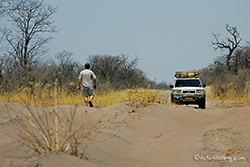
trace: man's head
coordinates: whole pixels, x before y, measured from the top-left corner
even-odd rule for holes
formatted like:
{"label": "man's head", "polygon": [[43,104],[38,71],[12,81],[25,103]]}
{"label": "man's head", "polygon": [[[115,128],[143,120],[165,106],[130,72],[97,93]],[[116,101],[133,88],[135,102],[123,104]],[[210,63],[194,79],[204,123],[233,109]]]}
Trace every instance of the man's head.
{"label": "man's head", "polygon": [[90,64],[88,63],[85,64],[85,69],[90,69]]}

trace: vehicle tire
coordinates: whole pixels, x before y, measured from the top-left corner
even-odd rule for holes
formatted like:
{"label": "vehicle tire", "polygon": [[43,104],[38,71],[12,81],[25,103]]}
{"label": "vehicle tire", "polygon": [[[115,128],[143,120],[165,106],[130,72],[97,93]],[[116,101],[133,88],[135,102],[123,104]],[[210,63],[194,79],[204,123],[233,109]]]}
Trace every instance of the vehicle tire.
{"label": "vehicle tire", "polygon": [[199,104],[199,108],[204,109],[206,108],[206,102],[205,97]]}
{"label": "vehicle tire", "polygon": [[174,103],[173,96],[171,94],[171,103]]}
{"label": "vehicle tire", "polygon": [[171,99],[171,104],[177,104],[176,101],[177,100]]}

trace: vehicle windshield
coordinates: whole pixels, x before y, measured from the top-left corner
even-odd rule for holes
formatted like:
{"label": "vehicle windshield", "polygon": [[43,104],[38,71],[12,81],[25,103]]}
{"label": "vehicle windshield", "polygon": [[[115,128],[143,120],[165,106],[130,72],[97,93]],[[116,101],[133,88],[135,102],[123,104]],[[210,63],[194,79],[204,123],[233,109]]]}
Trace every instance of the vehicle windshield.
{"label": "vehicle windshield", "polygon": [[201,87],[201,84],[199,80],[177,80],[175,86],[176,87]]}

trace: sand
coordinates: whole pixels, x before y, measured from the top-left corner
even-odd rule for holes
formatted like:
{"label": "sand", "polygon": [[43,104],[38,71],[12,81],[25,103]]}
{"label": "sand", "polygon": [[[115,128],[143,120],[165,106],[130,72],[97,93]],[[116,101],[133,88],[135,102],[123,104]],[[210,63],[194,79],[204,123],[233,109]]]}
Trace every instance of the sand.
{"label": "sand", "polygon": [[[49,153],[42,155],[38,155],[25,149],[22,150],[19,144],[13,139],[3,134],[0,135],[1,158],[1,162],[0,166],[33,167],[73,167],[139,167],[163,167],[167,166],[180,167],[196,167],[200,166],[204,167],[211,166],[215,167],[220,166],[230,167],[233,166],[250,166],[250,152],[249,148],[250,144],[250,106],[235,108],[229,108],[217,106],[211,102],[207,102],[207,108],[203,110],[194,105],[185,106],[154,104],[147,106],[138,106],[129,102],[116,104],[103,108],[90,108],[83,106],[78,106],[77,111],[80,115],[79,119],[86,123],[86,119],[91,120],[97,118],[101,118],[98,126],[101,134],[92,141],[86,141],[87,148],[83,159],[64,153]],[[1,114],[0,123],[1,129],[8,128],[9,115],[6,115],[7,107],[17,110],[22,110],[22,114],[29,114],[26,108],[21,104],[5,102],[0,102],[0,108]],[[70,111],[75,106],[59,106],[60,111]]]}

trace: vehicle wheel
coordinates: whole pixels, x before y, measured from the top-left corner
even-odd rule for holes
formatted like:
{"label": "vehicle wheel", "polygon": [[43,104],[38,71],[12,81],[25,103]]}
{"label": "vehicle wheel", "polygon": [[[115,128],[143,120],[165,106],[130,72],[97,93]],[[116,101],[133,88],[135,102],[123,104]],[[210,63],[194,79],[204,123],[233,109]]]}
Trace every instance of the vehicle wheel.
{"label": "vehicle wheel", "polygon": [[206,102],[205,97],[199,104],[199,108],[204,109],[206,108]]}
{"label": "vehicle wheel", "polygon": [[174,99],[173,98],[171,94],[171,103],[175,103]]}
{"label": "vehicle wheel", "polygon": [[179,104],[177,100],[173,98],[171,98],[171,103],[174,104]]}

